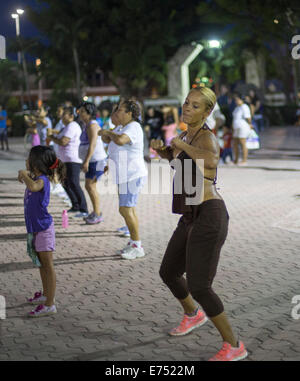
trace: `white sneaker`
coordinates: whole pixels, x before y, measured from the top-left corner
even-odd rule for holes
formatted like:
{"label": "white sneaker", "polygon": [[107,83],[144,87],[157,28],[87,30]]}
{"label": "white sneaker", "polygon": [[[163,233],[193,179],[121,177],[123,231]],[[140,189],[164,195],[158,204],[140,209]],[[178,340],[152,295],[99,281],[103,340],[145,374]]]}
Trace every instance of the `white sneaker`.
{"label": "white sneaker", "polygon": [[117,228],[116,231],[120,233],[124,233],[123,232],[128,230],[128,227],[126,226],[122,226],[124,227]]}
{"label": "white sneaker", "polygon": [[43,295],[41,291],[35,293],[33,298],[29,298],[27,299],[28,303],[33,304],[39,305],[44,303],[42,302],[46,302],[47,297]]}
{"label": "white sneaker", "polygon": [[122,249],[117,251],[117,254],[121,254],[120,255],[125,252],[129,250],[131,248],[131,244],[129,241],[126,246]]}
{"label": "white sneaker", "polygon": [[128,250],[122,252],[121,255],[122,258],[125,259],[134,259],[144,257],[145,255],[144,249],[142,247],[138,248],[135,244],[133,244],[129,247],[129,249],[125,248]]}
{"label": "white sneaker", "polygon": [[52,315],[57,313],[57,310],[55,305],[53,305],[50,307],[48,307],[44,305],[39,305],[36,309],[32,310],[28,315],[30,317],[40,317],[45,316]]}

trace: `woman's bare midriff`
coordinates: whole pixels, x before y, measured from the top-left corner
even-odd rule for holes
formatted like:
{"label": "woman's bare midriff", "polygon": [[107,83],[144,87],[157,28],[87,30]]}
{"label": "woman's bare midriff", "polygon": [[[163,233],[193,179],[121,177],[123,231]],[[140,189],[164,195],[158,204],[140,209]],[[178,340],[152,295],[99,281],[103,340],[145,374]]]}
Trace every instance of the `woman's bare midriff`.
{"label": "woman's bare midriff", "polygon": [[[203,202],[212,199],[218,199],[223,200],[220,194],[217,192],[216,187],[211,180],[208,180],[204,178],[204,193]],[[208,177],[209,178],[214,179],[216,174],[216,169],[205,169],[205,166],[204,169],[204,177]],[[173,156],[174,160],[178,156],[181,151],[182,150],[177,149],[173,149]]]}
{"label": "woman's bare midriff", "polygon": [[222,200],[222,198],[216,189],[216,185],[214,185],[212,181],[205,179],[204,180],[204,193],[203,202],[212,199],[218,199]]}

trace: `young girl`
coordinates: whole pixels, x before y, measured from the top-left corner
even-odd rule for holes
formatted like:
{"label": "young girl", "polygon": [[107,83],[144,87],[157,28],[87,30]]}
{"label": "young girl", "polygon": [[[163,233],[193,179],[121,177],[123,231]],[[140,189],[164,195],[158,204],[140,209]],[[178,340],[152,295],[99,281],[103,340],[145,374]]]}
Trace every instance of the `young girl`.
{"label": "young girl", "polygon": [[40,272],[43,288],[43,293],[37,291],[33,298],[27,299],[30,304],[38,304],[38,307],[29,313],[29,317],[38,317],[57,313],[54,303],[56,284],[56,276],[53,264],[52,252],[55,250],[55,235],[53,219],[47,210],[50,196],[50,180],[53,181],[55,174],[60,182],[64,179],[65,173],[65,168],[63,163],[57,159],[54,150],[46,146],[36,146],[31,149],[26,164],[27,170],[20,170],[18,174],[18,180],[26,185],[24,201],[24,213],[27,232],[27,251],[33,262],[36,266],[40,267]]}

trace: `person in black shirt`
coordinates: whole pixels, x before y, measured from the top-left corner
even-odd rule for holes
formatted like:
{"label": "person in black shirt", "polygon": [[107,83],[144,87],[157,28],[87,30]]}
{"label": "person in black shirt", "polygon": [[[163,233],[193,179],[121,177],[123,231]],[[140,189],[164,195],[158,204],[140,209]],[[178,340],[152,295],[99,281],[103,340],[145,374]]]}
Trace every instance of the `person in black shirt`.
{"label": "person in black shirt", "polygon": [[150,107],[152,106],[148,107],[145,119],[145,129],[148,125],[149,126],[150,132],[150,139],[161,139],[161,134],[162,134],[161,130],[163,123],[163,117],[162,113],[156,110],[152,107]]}

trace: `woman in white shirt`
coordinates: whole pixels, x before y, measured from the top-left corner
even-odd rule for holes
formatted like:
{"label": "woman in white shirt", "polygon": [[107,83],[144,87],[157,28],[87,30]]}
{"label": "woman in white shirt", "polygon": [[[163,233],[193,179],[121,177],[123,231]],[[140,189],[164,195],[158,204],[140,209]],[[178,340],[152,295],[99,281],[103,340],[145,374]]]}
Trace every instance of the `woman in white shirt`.
{"label": "woman in white shirt", "polygon": [[115,181],[118,186],[119,200],[119,212],[124,219],[128,228],[130,235],[130,240],[127,246],[121,252],[122,259],[133,259],[145,256],[145,254],[141,244],[138,221],[135,208],[137,204],[138,196],[147,175],[147,171],[144,160],[144,139],[142,127],[139,122],[140,114],[140,109],[138,105],[135,101],[126,100],[119,104],[117,108],[112,115],[112,122],[117,126],[113,131],[107,130],[102,130],[98,133],[102,138],[105,143],[108,143],[108,153],[110,161],[110,166],[113,166],[115,170]]}
{"label": "woman in white shirt", "polygon": [[97,110],[95,105],[90,102],[84,102],[79,109],[79,116],[83,123],[83,130],[80,139],[81,141],[79,149],[79,155],[83,162],[82,165],[82,170],[85,174],[85,188],[87,191],[91,200],[93,208],[93,212],[89,216],[84,218],[87,224],[97,224],[103,221],[101,212],[100,211],[100,198],[97,189],[97,180],[103,175],[106,164],[107,153],[106,154],[102,140],[98,133],[101,129],[95,118]]}
{"label": "woman in white shirt", "polygon": [[54,143],[58,145],[57,157],[64,163],[65,163],[67,176],[64,184],[64,188],[68,195],[72,203],[72,208],[67,212],[74,213],[76,218],[81,218],[88,215],[87,205],[85,196],[80,186],[80,172],[82,160],[79,157],[79,149],[81,132],[81,128],[78,123],[74,121],[74,113],[72,107],[66,107],[63,109],[62,120],[62,125],[67,127],[64,127],[57,136],[51,135],[49,137]]}
{"label": "woman in white shirt", "polygon": [[252,127],[251,122],[251,112],[249,106],[245,104],[240,94],[235,94],[234,99],[237,106],[236,107],[233,112],[233,142],[234,154],[235,158],[234,163],[238,164],[239,154],[239,145],[242,149],[243,160],[239,164],[240,165],[247,165],[248,151],[246,144],[246,141]]}

